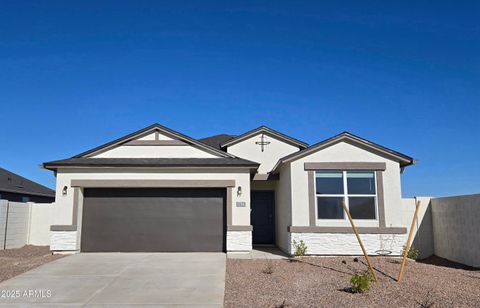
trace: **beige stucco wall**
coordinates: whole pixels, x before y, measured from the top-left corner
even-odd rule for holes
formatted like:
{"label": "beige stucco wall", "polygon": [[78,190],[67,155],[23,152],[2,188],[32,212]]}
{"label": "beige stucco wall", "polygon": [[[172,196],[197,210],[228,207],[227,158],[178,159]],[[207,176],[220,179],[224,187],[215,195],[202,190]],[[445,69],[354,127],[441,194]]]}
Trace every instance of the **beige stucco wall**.
{"label": "beige stucco wall", "polygon": [[[303,169],[306,162],[382,162],[386,163],[386,169],[383,175],[384,198],[386,222],[386,227],[399,227],[403,226],[401,206],[401,195],[400,172],[399,163],[388,159],[344,142],[340,142],[327,148],[292,162],[290,164],[292,182],[291,182],[292,222],[292,226],[309,226],[308,172]],[[318,222],[317,225],[322,226],[351,226],[346,218],[344,220],[336,221],[326,221]],[[378,219],[373,221],[361,220],[356,221],[357,226],[379,226]]]}
{"label": "beige stucco wall", "polygon": [[[145,169],[133,168],[128,170],[116,168],[78,169],[70,168],[59,169],[57,173],[56,196],[56,201],[54,205],[54,211],[55,215],[52,224],[57,225],[68,225],[72,223],[73,198],[73,190],[70,184],[72,180],[235,180],[236,185],[233,189],[232,199],[233,203],[232,212],[232,225],[250,225],[250,174],[248,169],[239,169],[219,170],[215,172],[204,170],[198,170],[170,171],[163,169]],[[245,202],[247,207],[236,207],[235,202]],[[69,188],[66,196],[62,196],[62,190],[65,185]],[[236,194],[238,186],[241,186],[243,192],[240,197]]]}
{"label": "beige stucco wall", "polygon": [[202,150],[189,146],[131,146],[123,145],[91,157],[100,158],[212,158],[219,157]]}
{"label": "beige stucco wall", "polygon": [[276,238],[276,243],[278,247],[284,251],[289,251],[290,244],[290,240],[289,233],[287,229],[292,223],[291,198],[291,176],[290,167],[288,164],[281,167],[280,172],[280,176],[275,193],[275,210]]}
{"label": "beige stucco wall", "polygon": [[157,140],[158,137],[158,140],[173,140],[173,139],[164,135],[160,133],[157,133],[157,135],[154,131],[153,133],[137,138],[136,140]]}
{"label": "beige stucco wall", "polygon": [[256,144],[260,139],[261,133],[256,135],[231,146],[227,147],[227,152],[242,158],[256,162],[260,164],[258,171],[259,174],[268,174],[279,159],[289,154],[299,151],[299,148],[284,142],[269,135],[265,134],[265,138],[271,143],[265,146],[264,152],[261,151],[260,145]]}
{"label": "beige stucco wall", "polygon": [[54,203],[30,203],[31,210],[30,213],[30,223],[28,244],[34,245],[45,246],[50,245],[50,226],[54,216]]}

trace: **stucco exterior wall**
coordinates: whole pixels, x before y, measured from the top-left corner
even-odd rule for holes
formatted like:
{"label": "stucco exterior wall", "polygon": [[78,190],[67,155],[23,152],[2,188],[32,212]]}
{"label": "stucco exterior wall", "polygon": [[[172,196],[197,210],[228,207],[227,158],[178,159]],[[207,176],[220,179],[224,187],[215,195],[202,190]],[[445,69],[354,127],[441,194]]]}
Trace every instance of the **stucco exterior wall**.
{"label": "stucco exterior wall", "polygon": [[[396,227],[403,226],[401,206],[401,193],[400,172],[399,163],[360,148],[345,142],[341,142],[327,148],[292,162],[290,168],[292,181],[291,185],[292,203],[292,226],[309,226],[308,172],[304,170],[304,163],[310,162],[381,162],[386,164],[386,169],[383,174],[383,180],[385,213],[386,227]],[[320,226],[350,226],[349,221],[346,219],[339,221],[332,221],[316,222]],[[378,219],[374,221],[361,220],[356,221],[358,226],[379,226]]]}
{"label": "stucco exterior wall", "polygon": [[[56,190],[55,217],[53,224],[58,225],[71,224],[72,220],[73,200],[73,190],[70,185],[72,180],[235,180],[236,185],[233,189],[232,200],[234,205],[232,208],[232,225],[250,225],[250,174],[248,170],[244,169],[234,171],[233,169],[226,172],[219,171],[216,173],[209,171],[197,171],[191,170],[174,172],[170,171],[150,169],[134,169],[127,171],[113,168],[107,169],[91,169],[82,171],[77,169],[59,169],[57,176]],[[246,207],[235,207],[236,202],[246,202]],[[67,195],[63,197],[62,192],[63,186],[67,186]],[[239,197],[236,192],[241,185],[243,193]]]}
{"label": "stucco exterior wall", "polygon": [[433,231],[433,225],[430,201],[432,197],[418,197],[414,198],[406,198],[402,199],[402,211],[403,223],[409,232],[415,209],[416,200],[420,201],[420,208],[418,214],[418,218],[414,228],[413,239],[412,246],[419,251],[419,259],[423,259],[431,256],[434,254]]}
{"label": "stucco exterior wall", "polygon": [[292,223],[291,193],[291,180],[290,165],[285,165],[280,170],[280,176],[275,193],[275,204],[276,244],[282,251],[288,252],[290,245],[290,239],[289,235],[288,228]]}
{"label": "stucco exterior wall", "polygon": [[219,157],[191,146],[128,146],[126,145],[117,147],[102,153],[100,153],[91,157],[100,158],[212,158]]}
{"label": "stucco exterior wall", "polygon": [[259,174],[268,174],[279,159],[289,154],[299,151],[298,147],[286,143],[269,135],[265,135],[270,144],[265,146],[264,152],[261,151],[260,145],[256,144],[260,139],[261,133],[228,147],[227,152],[242,158],[256,162],[260,164],[258,171]]}
{"label": "stucco exterior wall", "polygon": [[30,209],[29,235],[28,244],[32,245],[45,246],[50,245],[50,226],[52,222],[55,212],[53,212],[54,204],[30,203],[31,211]]}
{"label": "stucco exterior wall", "polygon": [[173,140],[173,139],[159,132],[155,133],[155,132],[148,134],[144,136],[138,138],[135,140]]}

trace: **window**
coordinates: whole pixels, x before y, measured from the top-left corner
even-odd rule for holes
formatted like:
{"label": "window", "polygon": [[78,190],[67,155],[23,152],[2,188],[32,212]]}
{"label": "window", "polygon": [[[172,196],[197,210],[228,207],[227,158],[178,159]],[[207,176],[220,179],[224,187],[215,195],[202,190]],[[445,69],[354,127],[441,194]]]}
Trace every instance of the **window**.
{"label": "window", "polygon": [[375,172],[371,171],[316,171],[315,176],[316,183],[317,215],[317,219],[346,219],[341,203],[342,204],[343,199],[353,219],[376,219],[376,181]]}
{"label": "window", "polygon": [[30,198],[25,196],[21,198],[22,202],[26,202],[25,203],[30,201]]}

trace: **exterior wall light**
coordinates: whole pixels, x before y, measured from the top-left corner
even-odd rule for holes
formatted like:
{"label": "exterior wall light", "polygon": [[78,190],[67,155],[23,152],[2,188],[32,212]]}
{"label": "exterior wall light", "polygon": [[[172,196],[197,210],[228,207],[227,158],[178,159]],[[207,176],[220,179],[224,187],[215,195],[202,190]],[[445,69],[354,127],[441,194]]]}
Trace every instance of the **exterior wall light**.
{"label": "exterior wall light", "polygon": [[64,196],[68,195],[67,194],[68,187],[66,186],[64,186],[62,190],[62,195]]}
{"label": "exterior wall light", "polygon": [[237,196],[241,196],[242,194],[242,189],[240,185],[237,189]]}

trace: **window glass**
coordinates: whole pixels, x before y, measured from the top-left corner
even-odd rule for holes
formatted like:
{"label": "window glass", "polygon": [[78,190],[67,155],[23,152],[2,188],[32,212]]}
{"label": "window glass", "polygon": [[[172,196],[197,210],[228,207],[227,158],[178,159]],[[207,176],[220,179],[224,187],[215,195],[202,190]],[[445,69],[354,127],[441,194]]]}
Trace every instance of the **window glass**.
{"label": "window glass", "polygon": [[344,211],[341,204],[343,197],[317,197],[317,207],[318,219],[344,219]]}
{"label": "window glass", "polygon": [[316,171],[316,194],[344,194],[343,183],[343,172],[338,172],[334,171],[332,172]]}
{"label": "window glass", "polygon": [[376,193],[374,172],[353,172],[347,171],[347,189],[349,194],[374,194]]}
{"label": "window glass", "polygon": [[349,210],[351,215],[353,219],[375,219],[375,197],[349,197]]}
{"label": "window glass", "polygon": [[22,197],[22,202],[29,202],[30,200],[30,198],[28,197]]}

